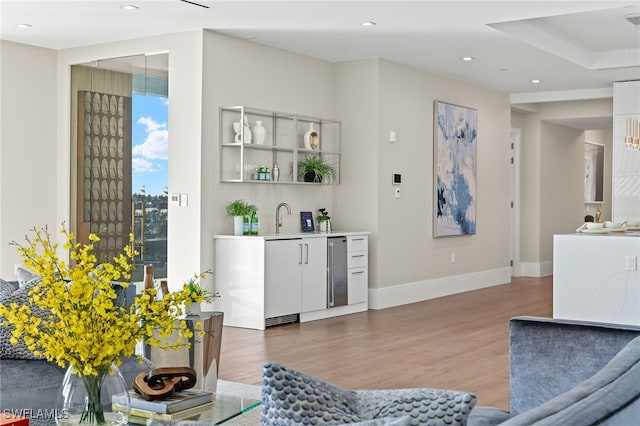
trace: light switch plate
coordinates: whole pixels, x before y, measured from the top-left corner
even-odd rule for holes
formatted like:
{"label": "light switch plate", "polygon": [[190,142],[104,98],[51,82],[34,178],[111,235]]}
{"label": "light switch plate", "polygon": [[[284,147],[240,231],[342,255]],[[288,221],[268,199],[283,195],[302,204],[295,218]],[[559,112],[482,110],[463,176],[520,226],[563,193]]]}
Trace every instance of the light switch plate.
{"label": "light switch plate", "polygon": [[634,256],[627,256],[626,259],[626,270],[629,271],[636,271],[637,269],[637,258]]}

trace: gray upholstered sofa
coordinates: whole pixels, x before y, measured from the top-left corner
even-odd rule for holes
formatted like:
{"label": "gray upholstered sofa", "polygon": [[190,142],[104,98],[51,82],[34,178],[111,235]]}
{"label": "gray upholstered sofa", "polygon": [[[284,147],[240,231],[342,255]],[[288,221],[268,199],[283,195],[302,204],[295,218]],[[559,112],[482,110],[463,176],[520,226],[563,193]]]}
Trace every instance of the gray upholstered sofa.
{"label": "gray upholstered sofa", "polygon": [[510,410],[506,411],[491,407],[475,406],[475,396],[464,392],[435,390],[426,388],[389,391],[349,391],[324,383],[317,379],[276,364],[266,363],[263,370],[262,425],[337,424],[358,421],[363,425],[466,424],[472,426],[505,425],[567,426],[610,425],[632,426],[640,424],[640,327],[531,317],[515,317],[510,322]]}
{"label": "gray upholstered sofa", "polygon": [[640,326],[635,326],[531,317],[517,317],[510,320],[510,409],[508,413],[488,407],[477,407],[472,410],[468,424],[474,426],[501,424],[505,426],[526,425],[564,425],[568,426],[607,425],[631,426],[640,424]]}
{"label": "gray upholstered sofa", "polygon": [[[59,367],[55,364],[42,359],[24,359],[25,357],[19,355],[21,351],[16,351],[6,347],[1,352],[2,356],[0,360],[0,413],[7,412],[21,412],[31,416],[40,416],[42,417],[29,419],[31,424],[45,424],[54,423],[53,419],[43,418],[41,414],[51,412],[56,408],[56,401],[63,379],[66,370]],[[147,369],[146,365],[141,365],[136,358],[124,359],[120,369],[126,382],[130,389],[134,378],[138,373]],[[135,296],[135,287],[130,287],[122,294],[122,287],[119,291],[123,301],[132,300]],[[0,345],[8,346],[8,339],[7,334],[0,330]],[[9,282],[14,288],[18,291],[18,282]]]}

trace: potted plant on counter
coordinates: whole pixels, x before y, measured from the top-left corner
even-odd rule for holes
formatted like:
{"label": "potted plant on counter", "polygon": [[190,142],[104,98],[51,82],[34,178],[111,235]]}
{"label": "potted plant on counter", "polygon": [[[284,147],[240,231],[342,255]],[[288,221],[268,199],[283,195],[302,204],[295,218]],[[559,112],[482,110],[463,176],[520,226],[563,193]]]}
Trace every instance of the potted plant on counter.
{"label": "potted plant on counter", "polygon": [[205,274],[213,272],[207,271],[200,274],[196,274],[186,282],[183,285],[183,290],[187,295],[185,302],[185,313],[188,315],[200,315],[201,311],[201,303],[204,302],[210,303],[212,298],[219,298],[220,296],[219,292],[210,293],[205,290],[200,281],[205,278]]}
{"label": "potted plant on counter", "polygon": [[324,177],[335,178],[336,174],[335,170],[332,165],[327,162],[322,154],[306,155],[304,161],[299,161],[297,170],[298,174],[298,177],[302,177],[304,182],[322,183]]}
{"label": "potted plant on counter", "polygon": [[325,208],[322,208],[317,211],[319,212],[317,218],[318,225],[321,231],[327,232],[331,232],[332,228],[331,227],[331,218]]}
{"label": "potted plant on counter", "polygon": [[234,235],[238,236],[247,233],[243,231],[245,220],[248,226],[249,224],[249,219],[251,215],[255,210],[255,206],[250,205],[242,200],[243,199],[239,199],[232,202],[228,203],[226,207],[226,211],[228,215],[233,217],[234,223]]}

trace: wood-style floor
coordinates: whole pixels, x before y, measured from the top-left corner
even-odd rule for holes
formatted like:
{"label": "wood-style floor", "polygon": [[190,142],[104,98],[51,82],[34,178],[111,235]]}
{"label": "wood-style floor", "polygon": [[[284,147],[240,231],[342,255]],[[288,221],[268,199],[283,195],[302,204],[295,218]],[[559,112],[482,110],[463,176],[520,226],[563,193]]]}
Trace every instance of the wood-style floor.
{"label": "wood-style floor", "polygon": [[511,283],[407,305],[300,324],[292,324],[270,327],[265,332],[225,326],[223,333],[219,375],[221,379],[257,385],[261,383],[261,367],[267,361],[278,362],[344,388],[355,389],[375,389],[425,387],[462,390],[476,393],[479,405],[487,405],[508,409],[509,388],[508,379],[508,318],[521,315],[552,317],[552,277],[538,278],[514,278]]}

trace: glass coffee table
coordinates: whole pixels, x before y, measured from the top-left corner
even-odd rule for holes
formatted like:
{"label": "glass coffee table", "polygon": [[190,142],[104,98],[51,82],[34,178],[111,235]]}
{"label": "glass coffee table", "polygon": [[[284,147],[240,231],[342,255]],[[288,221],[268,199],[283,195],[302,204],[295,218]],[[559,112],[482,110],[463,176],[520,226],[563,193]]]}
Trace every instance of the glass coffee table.
{"label": "glass coffee table", "polygon": [[[214,402],[210,407],[198,414],[178,420],[152,420],[151,426],[165,426],[182,421],[190,421],[201,422],[208,425],[220,425],[226,423],[243,415],[250,411],[258,408],[261,404],[261,400],[231,395],[216,394]],[[129,415],[129,425],[147,425],[147,418]]]}
{"label": "glass coffee table", "polygon": [[224,395],[216,394],[215,402],[211,410],[202,414],[197,420],[216,425],[223,424],[235,418],[258,408],[261,404],[260,400],[229,395]]}

